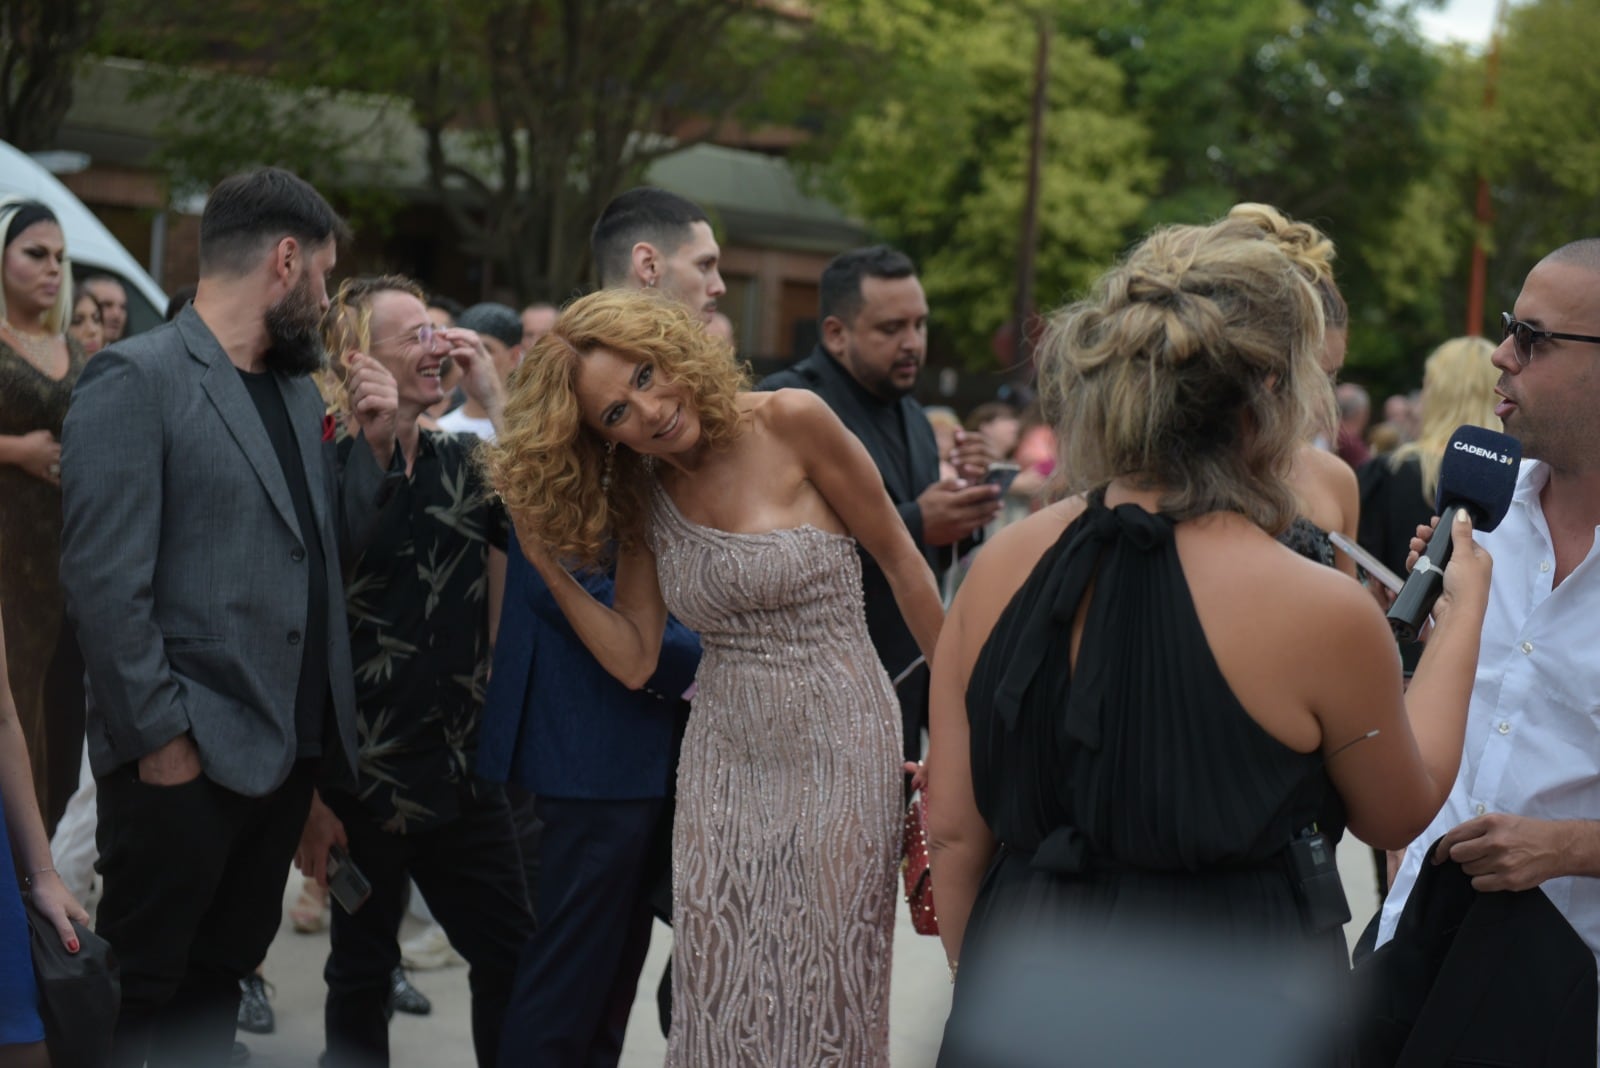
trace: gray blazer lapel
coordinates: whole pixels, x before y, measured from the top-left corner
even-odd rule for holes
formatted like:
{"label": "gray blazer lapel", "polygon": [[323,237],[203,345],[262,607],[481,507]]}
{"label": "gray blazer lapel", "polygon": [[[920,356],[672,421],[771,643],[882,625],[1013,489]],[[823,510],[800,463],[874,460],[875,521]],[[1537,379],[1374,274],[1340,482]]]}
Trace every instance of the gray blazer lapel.
{"label": "gray blazer lapel", "polygon": [[191,356],[206,367],[200,383],[218,411],[225,426],[261,482],[269,498],[291,531],[301,535],[286,480],[260,417],[235,367],[191,305],[179,316],[178,326]]}

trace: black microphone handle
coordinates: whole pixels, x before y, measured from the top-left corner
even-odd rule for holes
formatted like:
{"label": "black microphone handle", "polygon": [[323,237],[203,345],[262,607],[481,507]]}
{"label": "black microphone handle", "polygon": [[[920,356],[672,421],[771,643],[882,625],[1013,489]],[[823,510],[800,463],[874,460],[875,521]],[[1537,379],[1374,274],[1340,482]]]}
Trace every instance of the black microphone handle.
{"label": "black microphone handle", "polygon": [[1401,641],[1415,641],[1417,635],[1443,590],[1443,571],[1453,553],[1452,530],[1456,515],[1467,507],[1452,503],[1445,508],[1423,554],[1418,559],[1387,614],[1393,633]]}

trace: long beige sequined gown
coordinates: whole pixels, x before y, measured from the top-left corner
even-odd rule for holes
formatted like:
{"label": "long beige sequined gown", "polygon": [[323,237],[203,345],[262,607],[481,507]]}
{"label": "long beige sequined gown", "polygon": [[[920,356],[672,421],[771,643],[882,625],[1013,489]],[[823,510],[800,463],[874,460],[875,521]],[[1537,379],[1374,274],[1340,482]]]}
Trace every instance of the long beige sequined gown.
{"label": "long beige sequined gown", "polygon": [[888,1064],[889,991],[901,790],[899,709],[866,630],[858,554],[853,539],[808,527],[735,535],[689,523],[657,485],[650,538],[669,610],[700,635],[704,651],[680,763],[673,845],[673,1011],[667,1065],[680,1068],[861,1066]]}

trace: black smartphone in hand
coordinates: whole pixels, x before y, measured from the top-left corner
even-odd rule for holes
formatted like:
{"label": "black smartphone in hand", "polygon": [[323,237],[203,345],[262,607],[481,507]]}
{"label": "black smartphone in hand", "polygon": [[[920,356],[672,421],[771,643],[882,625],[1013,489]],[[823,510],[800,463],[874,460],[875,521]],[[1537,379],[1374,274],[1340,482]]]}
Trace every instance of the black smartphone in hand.
{"label": "black smartphone in hand", "polygon": [[328,859],[328,885],[331,896],[349,914],[354,914],[371,895],[371,884],[351,860],[343,847],[336,844],[330,847]]}

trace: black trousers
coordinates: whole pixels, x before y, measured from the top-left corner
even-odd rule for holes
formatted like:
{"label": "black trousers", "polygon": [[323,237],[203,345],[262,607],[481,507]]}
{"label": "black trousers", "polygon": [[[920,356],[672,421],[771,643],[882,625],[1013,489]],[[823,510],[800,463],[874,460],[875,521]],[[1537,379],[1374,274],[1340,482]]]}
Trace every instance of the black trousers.
{"label": "black trousers", "polygon": [[387,999],[392,971],[401,962],[397,935],[404,910],[408,878],[413,879],[434,916],[469,966],[474,1045],[479,1066],[496,1066],[500,1033],[521,949],[534,927],[509,808],[503,793],[495,789],[465,804],[459,817],[440,827],[402,835],[384,830],[351,794],[329,791],[323,799],[345,825],[350,859],[372,884],[371,898],[352,916],[336,904],[332,912],[330,951],[324,974],[327,986],[325,1021],[328,1068],[372,1068],[389,1064]]}
{"label": "black trousers", "polygon": [[624,801],[564,800],[539,797],[536,805],[544,825],[540,849],[539,932],[523,947],[501,1045],[503,1064],[552,1068],[613,1068],[619,1061],[627,1023],[649,942],[652,917],[647,862],[663,803],[658,800]]}
{"label": "black trousers", "polygon": [[98,781],[97,868],[105,883],[96,929],[115,949],[121,965],[122,1005],[114,1042],[113,1064],[118,1068],[161,1067],[210,1068],[226,1063],[234,1036],[240,981],[263,959],[279,925],[286,874],[307,815],[313,778],[309,762],[302,761],[282,786],[264,797],[249,799],[203,777],[176,787],[141,783],[132,763]]}

